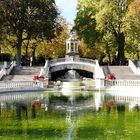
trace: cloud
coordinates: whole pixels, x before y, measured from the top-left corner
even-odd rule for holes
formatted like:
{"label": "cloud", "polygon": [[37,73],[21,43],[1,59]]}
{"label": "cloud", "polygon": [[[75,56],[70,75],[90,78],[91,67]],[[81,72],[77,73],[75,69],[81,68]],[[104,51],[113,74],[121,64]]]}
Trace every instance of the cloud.
{"label": "cloud", "polygon": [[60,9],[61,15],[65,18],[67,18],[65,19],[69,22],[71,22],[75,19],[76,11],[77,0],[69,0],[71,1],[65,0],[56,0],[56,3],[59,9]]}

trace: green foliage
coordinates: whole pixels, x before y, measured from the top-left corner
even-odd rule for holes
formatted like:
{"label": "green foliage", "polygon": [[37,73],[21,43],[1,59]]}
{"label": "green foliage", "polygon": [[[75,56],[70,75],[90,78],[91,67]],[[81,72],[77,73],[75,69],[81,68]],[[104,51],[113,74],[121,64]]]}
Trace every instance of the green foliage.
{"label": "green foliage", "polygon": [[130,58],[139,60],[140,58],[140,2],[136,0],[129,6],[129,13],[128,13],[126,18],[127,22],[126,26],[127,32],[127,41],[128,47],[127,52],[133,56],[135,56]]}
{"label": "green foliage", "polygon": [[88,0],[84,1],[82,0],[77,1],[79,2],[78,4],[77,11],[78,9],[77,16],[75,21],[75,25],[73,29],[74,31],[75,29],[79,37],[83,39],[86,44],[87,42],[88,46],[92,47],[94,45],[95,41],[98,37],[98,32],[94,29],[96,28],[95,13],[95,2],[92,1],[94,0]]}
{"label": "green foliage", "polygon": [[[100,57],[104,54],[107,58],[108,56],[109,63],[111,63],[113,59],[114,55],[116,55],[116,62],[121,65],[124,64],[126,56],[128,58],[130,57],[129,52],[131,52],[131,54],[136,54],[138,59],[139,59],[139,23],[140,19],[139,17],[140,5],[139,1],[135,0],[99,0],[100,1],[92,0],[85,1],[83,0],[78,0],[77,11],[78,9],[77,15],[75,20],[75,24],[74,29],[80,37],[82,39],[83,39],[87,46],[91,46],[94,48],[94,52],[100,45],[100,48],[102,48],[100,52]],[[99,58],[99,55],[97,55],[96,58]]]}
{"label": "green foliage", "polygon": [[46,40],[43,41],[39,44],[38,45],[36,49],[36,52],[38,56],[43,56],[43,57],[48,59],[51,58],[58,58],[62,57],[60,58],[64,57],[65,53],[65,42],[68,37],[68,27],[64,20],[63,19],[61,24],[62,28],[62,29],[59,35],[55,38],[50,41]]}
{"label": "green foliage", "polygon": [[24,40],[38,39],[39,38],[43,39],[45,38],[49,40],[53,39],[60,31],[61,29],[61,27],[57,19],[59,14],[54,1],[50,0],[31,0],[33,1],[26,0],[22,0],[16,1],[18,0],[8,1],[2,0],[0,3],[0,5],[2,5],[3,14],[6,22],[6,26],[4,27],[8,27],[8,34],[13,35],[16,37],[14,47],[16,47],[17,51],[17,65],[19,66],[21,63],[21,49]]}

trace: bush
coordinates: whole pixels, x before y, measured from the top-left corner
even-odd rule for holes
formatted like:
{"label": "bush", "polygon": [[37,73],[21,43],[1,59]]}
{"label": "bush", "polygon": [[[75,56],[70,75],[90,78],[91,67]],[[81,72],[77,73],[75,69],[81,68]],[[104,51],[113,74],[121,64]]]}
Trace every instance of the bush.
{"label": "bush", "polygon": [[0,61],[2,62],[3,61],[7,61],[7,62],[11,61],[12,57],[12,55],[7,53],[1,53],[0,56]]}

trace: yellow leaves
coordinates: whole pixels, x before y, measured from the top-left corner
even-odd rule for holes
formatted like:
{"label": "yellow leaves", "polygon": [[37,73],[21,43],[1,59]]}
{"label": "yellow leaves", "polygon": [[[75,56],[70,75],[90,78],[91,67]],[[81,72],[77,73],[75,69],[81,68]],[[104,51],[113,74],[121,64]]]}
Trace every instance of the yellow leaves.
{"label": "yellow leaves", "polygon": [[138,14],[139,13],[140,15],[140,1],[136,0],[134,2],[130,4],[129,8],[129,12],[134,14]]}
{"label": "yellow leaves", "polygon": [[87,44],[86,44],[82,41],[81,40],[79,48],[80,54],[81,56],[86,58],[90,58],[94,59],[99,57],[101,52],[103,51],[100,46],[99,44],[95,44],[97,45],[93,47],[88,47]]}
{"label": "yellow leaves", "polygon": [[78,0],[77,8],[83,10],[90,9],[88,8],[93,8],[93,5],[95,8],[95,2],[92,0]]}
{"label": "yellow leaves", "polygon": [[45,40],[42,42],[41,43],[41,44],[37,46],[37,50],[36,51],[38,54],[39,55],[43,56],[47,58],[54,58],[63,57],[65,54],[65,42],[68,37],[68,27],[65,25],[64,25],[60,35],[55,38],[50,42],[50,41]]}

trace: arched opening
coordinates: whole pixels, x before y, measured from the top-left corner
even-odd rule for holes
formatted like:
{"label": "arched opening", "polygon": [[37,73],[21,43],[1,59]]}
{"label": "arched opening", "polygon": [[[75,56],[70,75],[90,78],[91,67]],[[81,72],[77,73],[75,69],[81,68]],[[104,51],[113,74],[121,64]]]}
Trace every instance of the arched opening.
{"label": "arched opening", "polygon": [[68,45],[68,53],[70,51],[70,47],[68,42],[67,47]]}
{"label": "arched opening", "polygon": [[74,45],[75,44],[71,43],[71,52],[74,52]]}
{"label": "arched opening", "polygon": [[[54,71],[56,72],[51,72],[51,76],[50,80],[53,81],[61,80],[60,81],[63,79],[66,79],[65,75],[68,74],[66,73],[72,69],[63,69],[65,70]],[[94,75],[93,73],[85,70],[75,69],[72,70],[76,71],[77,74],[78,72],[79,77],[77,78],[81,79],[85,78],[89,78],[93,79]]]}

